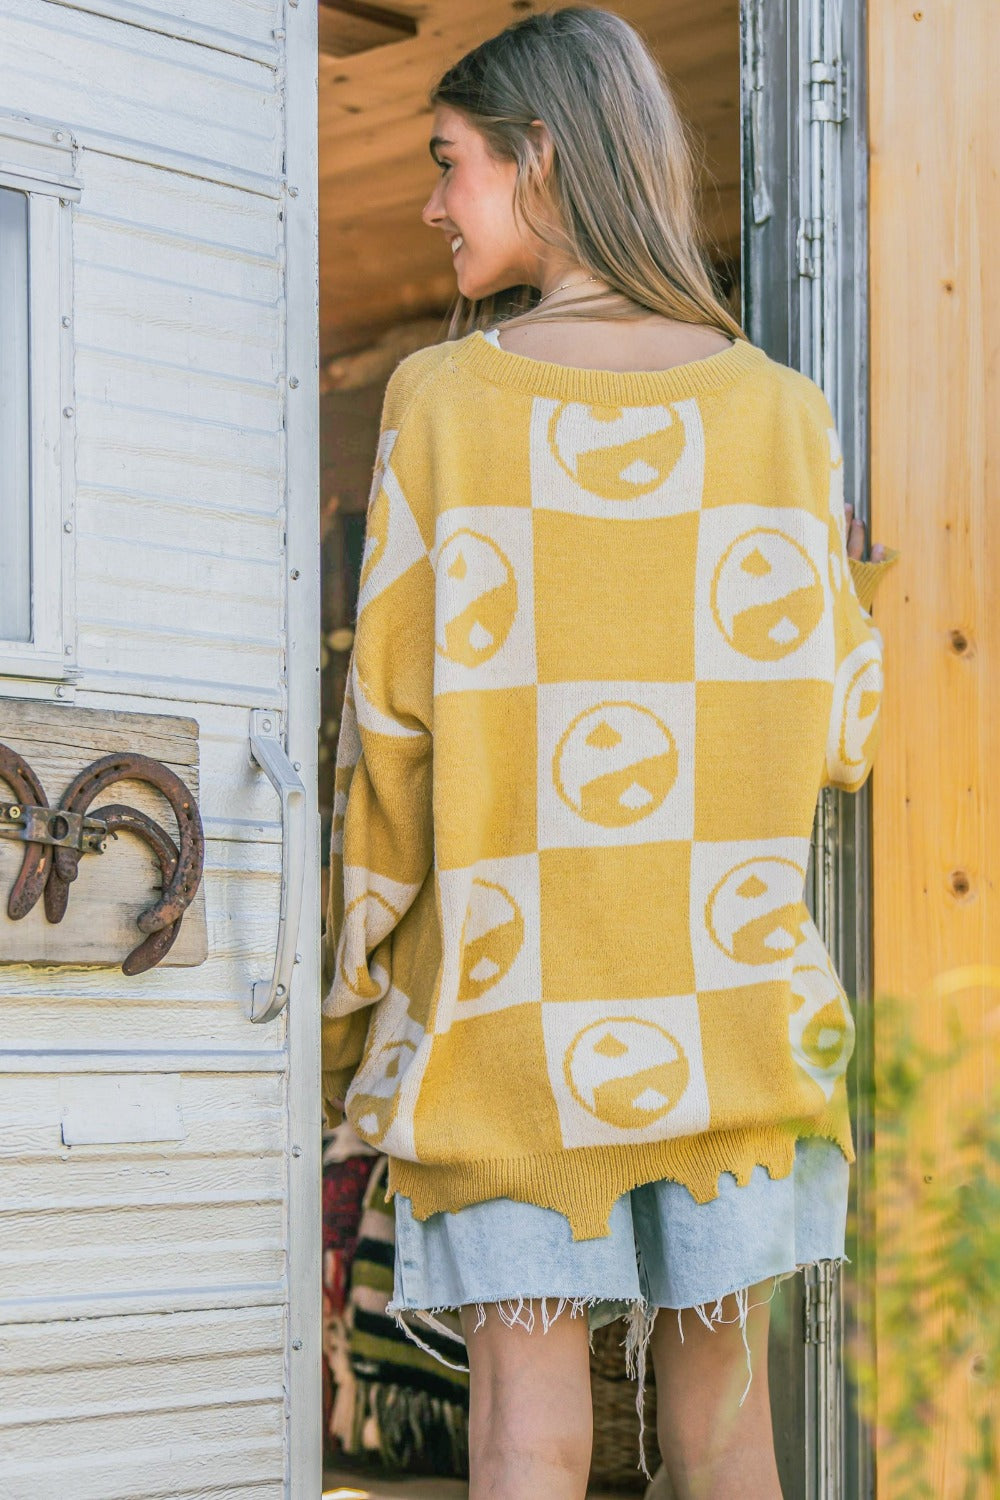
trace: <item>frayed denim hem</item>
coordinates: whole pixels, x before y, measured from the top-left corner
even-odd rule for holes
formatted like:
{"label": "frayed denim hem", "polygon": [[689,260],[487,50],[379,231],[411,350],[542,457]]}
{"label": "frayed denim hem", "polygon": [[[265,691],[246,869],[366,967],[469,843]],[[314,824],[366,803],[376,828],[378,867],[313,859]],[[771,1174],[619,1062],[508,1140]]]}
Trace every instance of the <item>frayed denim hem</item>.
{"label": "frayed denim hem", "polygon": [[[476,1301],[477,1319],[473,1333],[486,1323],[486,1305],[494,1305],[502,1321],[510,1328],[521,1326],[530,1334],[536,1326],[535,1301],[540,1304],[540,1320],[544,1334],[568,1306],[571,1317],[586,1314],[591,1306],[612,1301],[627,1303],[628,1311],[617,1315],[628,1320],[624,1345],[626,1374],[637,1381],[636,1408],[639,1421],[639,1467],[646,1480],[653,1479],[646,1463],[644,1409],[648,1347],[658,1311],[676,1311],[680,1338],[684,1343],[683,1312],[694,1312],[705,1326],[713,1331],[717,1325],[738,1323],[746,1355],[748,1378],[738,1405],[743,1406],[750,1389],[753,1373],[746,1323],[750,1310],[770,1303],[781,1283],[800,1272],[818,1265],[842,1265],[848,1260],[845,1256],[806,1262],[771,1277],[773,1284],[769,1295],[761,1301],[749,1302],[750,1285],[734,1288],[704,1302],[674,1309],[651,1304],[644,1299],[611,1299],[599,1295],[587,1297],[521,1297],[498,1300],[490,1304]],[[390,1300],[386,1309],[409,1339],[441,1363],[459,1372],[469,1373],[469,1364],[455,1364],[420,1338],[405,1319],[408,1314],[423,1322],[426,1326],[464,1347],[464,1338],[439,1320],[442,1313],[458,1314],[459,1306],[448,1304],[426,1309],[407,1307]],[[723,1304],[727,1296],[735,1296],[737,1308],[735,1318],[723,1317]],[[593,1330],[588,1341],[593,1350]],[[555,1302],[554,1311],[547,1304]]]}

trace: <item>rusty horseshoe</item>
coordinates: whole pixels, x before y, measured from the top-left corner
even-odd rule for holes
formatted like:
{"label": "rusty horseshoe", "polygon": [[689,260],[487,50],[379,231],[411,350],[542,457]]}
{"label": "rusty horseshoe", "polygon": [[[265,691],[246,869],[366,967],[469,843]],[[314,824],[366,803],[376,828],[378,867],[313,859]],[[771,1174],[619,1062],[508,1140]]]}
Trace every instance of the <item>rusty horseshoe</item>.
{"label": "rusty horseshoe", "polygon": [[[152,758],[126,751],[105,756],[80,773],[68,786],[58,806],[64,811],[83,815],[96,797],[116,781],[140,781],[160,792],[170,804],[178,826],[179,850],[175,850],[174,867],[159,899],[137,916],[137,924],[141,932],[154,935],[178,922],[196,894],[202,876],[204,861],[204,832],[196,803],[185,783],[171,770]],[[75,848],[57,848],[53,867],[45,888],[45,910],[50,921],[58,922],[66,910],[71,882],[77,877],[80,854]],[[161,847],[151,841],[148,828],[140,834],[140,826],[153,820],[138,820],[128,828],[151,844],[162,864]]]}
{"label": "rusty horseshoe", "polygon": [[[153,820],[137,809],[125,805],[113,804],[96,810],[92,815],[106,825],[108,834],[114,838],[121,832],[129,832],[141,838],[155,854],[160,867],[164,891],[168,886],[178,865],[178,849],[168,834]],[[158,964],[173,945],[181,926],[181,916],[175,920],[146,937],[127,956],[120,967],[126,975],[133,976],[144,972]]]}
{"label": "rusty horseshoe", "polygon": [[[52,866],[52,850],[50,846],[36,843],[27,843],[20,871],[10,891],[7,910],[11,920],[21,920],[33,909],[46,886]],[[48,804],[45,792],[34,772],[24,759],[7,745],[0,743],[0,779],[10,787],[19,802],[45,808]]]}

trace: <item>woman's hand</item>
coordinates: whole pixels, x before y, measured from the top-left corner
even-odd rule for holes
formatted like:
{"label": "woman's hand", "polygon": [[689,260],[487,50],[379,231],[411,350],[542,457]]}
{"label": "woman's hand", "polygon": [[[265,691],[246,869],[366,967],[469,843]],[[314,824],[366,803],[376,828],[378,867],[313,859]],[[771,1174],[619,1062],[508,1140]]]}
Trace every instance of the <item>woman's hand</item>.
{"label": "woman's hand", "polygon": [[[865,532],[865,522],[853,518],[853,504],[846,501],[844,506],[847,531],[847,553],[850,558],[864,560]],[[884,560],[884,544],[878,543],[872,545],[869,561],[876,563]]]}

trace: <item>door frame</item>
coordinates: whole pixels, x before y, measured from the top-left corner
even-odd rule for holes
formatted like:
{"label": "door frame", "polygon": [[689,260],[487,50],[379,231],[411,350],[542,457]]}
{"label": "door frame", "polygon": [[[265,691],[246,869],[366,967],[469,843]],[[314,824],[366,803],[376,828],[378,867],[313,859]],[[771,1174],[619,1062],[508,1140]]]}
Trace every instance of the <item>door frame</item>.
{"label": "door frame", "polygon": [[[741,0],[741,277],[743,325],[753,343],[814,379],[829,399],[843,448],[845,487],[859,519],[869,516],[868,178],[866,0]],[[802,1470],[796,1490],[808,1500],[868,1500],[874,1493],[872,1440],[857,1411],[843,1361],[845,1345],[862,1333],[851,1310],[872,1289],[871,1267],[865,1261],[873,1209],[863,1189],[872,1147],[870,1026],[861,1024],[853,1071],[853,1122],[858,1161],[853,1174],[847,1272],[806,1271],[784,1346],[776,1352],[790,1378],[801,1380],[802,1394],[791,1403],[800,1431]],[[860,1020],[870,1017],[872,990],[871,780],[851,796],[830,787],[819,794],[806,882],[807,904]],[[843,1297],[843,1274],[849,1275],[852,1298]]]}
{"label": "door frame", "polygon": [[286,0],[283,59],[276,82],[285,100],[284,269],[285,359],[279,377],[283,392],[285,451],[286,750],[307,791],[307,828],[302,912],[293,981],[286,1015],[288,1146],[287,1171],[287,1242],[286,1419],[288,1438],[285,1490],[292,1500],[314,1500],[322,1491],[322,1295],[320,1012],[320,848],[318,798],[320,591],[319,477],[318,76],[317,7]]}

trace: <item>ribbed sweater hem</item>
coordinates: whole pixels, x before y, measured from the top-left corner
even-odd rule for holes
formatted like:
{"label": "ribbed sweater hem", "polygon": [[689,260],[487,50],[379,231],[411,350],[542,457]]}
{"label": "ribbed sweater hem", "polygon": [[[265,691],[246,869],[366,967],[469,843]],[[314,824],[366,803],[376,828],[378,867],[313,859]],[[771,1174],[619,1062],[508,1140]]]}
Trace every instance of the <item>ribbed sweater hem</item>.
{"label": "ribbed sweater hem", "polygon": [[683,398],[730,386],[745,373],[759,370],[770,361],[766,352],[742,337],[715,354],[660,370],[646,371],[611,371],[573,367],[521,355],[495,346],[480,329],[454,342],[449,360],[451,367],[479,377],[503,388],[561,400],[614,405],[652,403]]}
{"label": "ribbed sweater hem", "polygon": [[569,1220],[574,1241],[607,1236],[611,1209],[620,1195],[641,1184],[667,1179],[683,1183],[699,1204],[716,1198],[720,1172],[731,1171],[741,1186],[746,1185],[756,1165],[764,1166],[773,1180],[789,1176],[794,1164],[797,1138],[825,1138],[838,1145],[849,1162],[856,1160],[848,1117],[843,1108],[830,1110],[817,1118],[787,1124],[724,1130],[663,1141],[621,1146],[573,1148],[554,1153],[429,1165],[390,1157],[385,1201],[398,1191],[410,1199],[416,1219],[423,1220],[438,1211],[456,1212],[472,1203],[501,1196],[558,1210]]}

